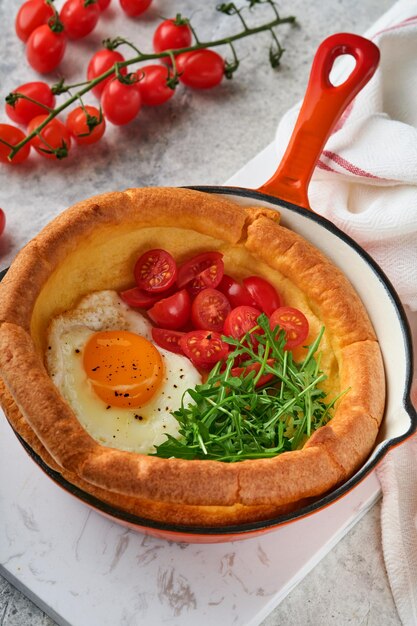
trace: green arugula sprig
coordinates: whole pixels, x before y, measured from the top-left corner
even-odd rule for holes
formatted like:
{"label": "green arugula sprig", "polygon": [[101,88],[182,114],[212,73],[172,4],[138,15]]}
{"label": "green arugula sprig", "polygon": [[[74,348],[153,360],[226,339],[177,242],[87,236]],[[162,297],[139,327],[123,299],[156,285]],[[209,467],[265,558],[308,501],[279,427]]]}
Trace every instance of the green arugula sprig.
{"label": "green arugula sprig", "polygon": [[[223,365],[219,363],[212,369],[205,383],[185,391],[180,409],[172,413],[179,423],[179,440],[167,434],[167,440],[157,447],[155,455],[163,458],[206,459],[228,462],[273,457],[283,452],[299,449],[316,429],[325,424],[332,418],[331,411],[340,394],[329,402],[325,402],[326,394],[319,386],[327,377],[320,369],[320,354],[315,357],[324,332],[324,326],[310,347],[304,360],[296,362],[289,350],[285,350],[286,337],[281,328],[270,329],[268,317],[263,313],[257,320],[258,325],[240,340],[227,337],[222,339],[234,348]],[[242,368],[255,363],[258,371],[252,370],[239,377],[232,374],[238,356]],[[275,379],[261,387],[255,387],[264,374],[273,374]]]}

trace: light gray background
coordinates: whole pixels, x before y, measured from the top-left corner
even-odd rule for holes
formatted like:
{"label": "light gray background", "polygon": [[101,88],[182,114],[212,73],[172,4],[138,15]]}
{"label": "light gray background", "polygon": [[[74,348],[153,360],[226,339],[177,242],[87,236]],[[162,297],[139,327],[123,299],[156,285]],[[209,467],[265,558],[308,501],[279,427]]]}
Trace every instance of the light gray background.
{"label": "light gray background", "polygon": [[[0,166],[0,204],[7,213],[7,231],[0,241],[0,268],[7,266],[16,253],[42,226],[63,209],[78,200],[100,192],[135,186],[201,184],[221,184],[273,139],[277,123],[285,111],[303,96],[314,51],[323,38],[338,31],[362,33],[386,10],[394,3],[390,0],[330,0],[322,2],[303,0],[280,1],[281,14],[296,14],[300,24],[298,28],[285,27],[277,31],[286,50],[280,71],[272,71],[268,63],[268,34],[238,44],[241,66],[234,79],[209,92],[195,92],[181,87],[169,103],[160,108],[143,110],[137,121],[123,128],[109,128],[105,139],[95,146],[83,151],[77,149],[66,162],[52,163],[36,156],[28,163],[16,168]],[[296,588],[264,622],[264,626],[283,624],[290,626],[342,625],[395,626],[400,624],[391,594],[383,562],[380,533],[380,506],[376,505],[366,516]],[[158,14],[168,16],[181,12],[193,18],[193,23],[205,39],[215,39],[234,27],[232,19],[215,13],[216,0],[208,2],[154,0],[153,6],[144,19],[133,21],[123,17],[116,0],[112,0],[112,7],[103,18],[99,31],[77,45],[71,45],[60,70],[71,82],[83,78],[87,59],[98,47],[102,37],[127,34],[144,49],[149,49]],[[18,84],[37,79],[26,63],[23,47],[14,34],[13,23],[18,3],[12,0],[0,0],[0,94],[2,98]],[[52,626],[54,622],[4,580],[0,578],[0,626]],[[0,123],[9,121],[0,110]]]}

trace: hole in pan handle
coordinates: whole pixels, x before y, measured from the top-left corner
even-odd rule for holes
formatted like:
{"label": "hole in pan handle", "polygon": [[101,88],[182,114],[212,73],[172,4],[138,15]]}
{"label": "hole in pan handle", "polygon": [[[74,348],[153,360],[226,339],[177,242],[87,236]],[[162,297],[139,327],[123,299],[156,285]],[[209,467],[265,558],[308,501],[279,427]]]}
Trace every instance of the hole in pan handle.
{"label": "hole in pan handle", "polygon": [[[319,157],[334,126],[348,105],[373,75],[378,65],[380,56],[378,47],[369,40],[355,34],[339,33],[329,37],[322,42],[315,55],[305,96],[294,130],[282,160],[273,176],[257,190],[311,210],[307,194],[309,182]],[[356,64],[349,76],[342,84],[335,86],[330,82],[330,73],[336,57],[347,54],[354,57]]]}

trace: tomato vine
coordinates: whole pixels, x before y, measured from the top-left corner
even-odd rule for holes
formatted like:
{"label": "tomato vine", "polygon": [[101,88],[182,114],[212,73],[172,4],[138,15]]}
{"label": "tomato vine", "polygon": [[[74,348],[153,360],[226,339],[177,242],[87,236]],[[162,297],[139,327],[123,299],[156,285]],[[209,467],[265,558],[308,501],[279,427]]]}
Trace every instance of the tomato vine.
{"label": "tomato vine", "polygon": [[[69,142],[63,138],[60,145],[55,146],[44,139],[45,129],[59,115],[77,101],[86,117],[87,132],[93,133],[96,127],[103,124],[103,117],[116,124],[127,123],[133,119],[140,109],[141,96],[136,93],[151,80],[145,68],[128,73],[130,66],[147,61],[161,60],[166,71],[164,83],[159,86],[161,93],[156,99],[155,104],[160,104],[170,98],[167,88],[173,91],[180,81],[189,87],[200,88],[209,88],[218,84],[224,76],[230,80],[240,64],[234,43],[240,40],[264,32],[269,32],[272,40],[269,50],[269,60],[272,67],[277,67],[284,51],[274,30],[278,26],[297,22],[294,16],[281,17],[273,0],[246,0],[247,4],[241,7],[232,2],[218,4],[216,10],[228,16],[236,16],[242,28],[232,35],[212,41],[201,41],[189,18],[178,14],[174,19],[164,21],[154,33],[154,53],[142,52],[135,44],[120,36],[103,41],[104,47],[113,58],[104,65],[98,65],[100,73],[89,70],[87,80],[76,84],[66,84],[64,78],[51,87],[52,97],[67,94],[66,100],[57,106],[38,100],[24,90],[11,92],[6,98],[7,110],[18,109],[18,105],[24,101],[43,110],[42,120],[35,126],[31,123],[27,134],[13,144],[0,135],[0,145],[11,150],[7,156],[8,162],[19,162],[17,155],[26,151],[29,144],[45,145],[40,149],[44,156],[61,159],[68,155]],[[131,92],[136,104],[126,115],[126,119],[111,113],[112,98],[116,97],[120,101],[120,91]],[[258,5],[269,5],[273,18],[261,25],[251,26],[245,18],[244,9],[253,9]],[[97,94],[103,92],[99,113],[92,116],[90,108],[83,104],[83,96],[91,91]],[[60,34],[65,28],[55,8],[49,23],[39,26]],[[232,54],[232,60],[225,60],[210,49],[228,45]],[[134,53],[130,58],[125,58],[115,50],[123,45]],[[167,22],[179,31],[166,36],[161,28]],[[160,80],[161,72],[157,75],[154,69],[153,80]],[[51,7],[54,0],[45,0],[46,4]],[[208,74],[201,79],[201,73],[206,70]],[[88,0],[88,7],[92,3],[99,0]]]}

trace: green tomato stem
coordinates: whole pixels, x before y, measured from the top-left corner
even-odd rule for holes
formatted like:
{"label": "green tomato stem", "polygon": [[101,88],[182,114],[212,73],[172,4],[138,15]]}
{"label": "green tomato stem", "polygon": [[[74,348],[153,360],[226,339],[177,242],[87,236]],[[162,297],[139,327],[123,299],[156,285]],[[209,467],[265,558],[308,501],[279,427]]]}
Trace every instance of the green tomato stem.
{"label": "green tomato stem", "polygon": [[[140,53],[133,57],[125,61],[116,63],[108,70],[99,76],[92,80],[87,82],[85,86],[59,106],[52,110],[44,121],[35,129],[13,148],[8,156],[8,160],[12,161],[17,152],[25,145],[51,121],[87,92],[91,91],[94,87],[117,71],[121,68],[145,61],[154,60],[168,57],[172,58],[181,54],[187,52],[216,47],[229,44],[230,45],[235,41],[266,31],[283,24],[294,24],[296,20],[295,15],[283,18],[277,17],[274,20],[259,26],[251,28],[247,27],[242,31],[228,37],[209,42],[199,42],[192,46],[174,50],[169,50],[161,53],[147,54]],[[124,41],[122,42],[133,47],[129,42]]]}

